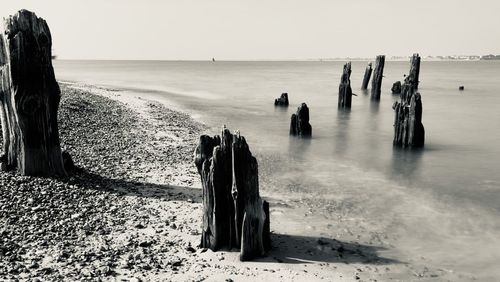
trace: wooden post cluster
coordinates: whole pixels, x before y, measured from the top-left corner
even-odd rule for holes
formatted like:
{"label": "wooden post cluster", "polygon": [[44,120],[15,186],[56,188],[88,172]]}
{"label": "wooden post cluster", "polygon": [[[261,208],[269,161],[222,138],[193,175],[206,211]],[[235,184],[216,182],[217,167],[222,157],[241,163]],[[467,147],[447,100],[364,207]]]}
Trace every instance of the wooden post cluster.
{"label": "wooden post cluster", "polygon": [[286,108],[289,104],[288,95],[288,93],[282,93],[280,97],[275,99],[274,105],[277,106],[286,106]]}
{"label": "wooden post cluster", "polygon": [[380,55],[376,57],[375,69],[374,70],[372,81],[371,98],[376,100],[380,99],[381,90],[385,61],[385,57],[384,55]]}
{"label": "wooden post cluster", "polygon": [[27,10],[22,10],[4,20],[2,33],[0,39],[0,114],[4,144],[0,162],[3,170],[17,169],[20,174],[36,176],[66,176],[60,145],[57,119],[57,115],[60,99],[60,89],[55,77],[51,60],[52,41],[50,31],[46,21]]}
{"label": "wooden post cluster", "polygon": [[421,96],[417,91],[418,80],[420,61],[418,54],[414,54],[411,60],[410,74],[405,79],[400,98],[400,102],[395,102],[393,108],[395,111],[394,136],[393,145],[405,148],[410,147],[420,147],[424,146],[425,140],[425,130],[422,121],[422,105]]}
{"label": "wooden post cluster", "polygon": [[366,90],[368,86],[369,82],[372,72],[372,62],[368,63],[367,67],[366,67],[364,76],[361,88],[362,90]]}
{"label": "wooden post cluster", "polygon": [[269,204],[261,199],[259,195],[258,168],[257,160],[251,153],[244,137],[238,133],[232,134],[224,127],[221,135],[212,137],[205,135],[201,136],[195,152],[195,163],[201,178],[203,189],[203,226],[201,242],[201,246],[216,251],[222,248],[240,248],[240,261],[249,260],[264,255],[266,251],[270,249],[270,229]]}
{"label": "wooden post cluster", "polygon": [[339,87],[338,107],[341,108],[351,108],[352,96],[352,91],[350,83],[351,67],[351,63],[349,62],[344,65],[343,72],[341,77],[341,81]]}
{"label": "wooden post cluster", "polygon": [[310,137],[312,134],[312,127],[309,122],[309,110],[306,104],[307,103],[302,103],[298,108],[296,113],[292,114],[291,118],[290,129],[290,135],[302,137]]}

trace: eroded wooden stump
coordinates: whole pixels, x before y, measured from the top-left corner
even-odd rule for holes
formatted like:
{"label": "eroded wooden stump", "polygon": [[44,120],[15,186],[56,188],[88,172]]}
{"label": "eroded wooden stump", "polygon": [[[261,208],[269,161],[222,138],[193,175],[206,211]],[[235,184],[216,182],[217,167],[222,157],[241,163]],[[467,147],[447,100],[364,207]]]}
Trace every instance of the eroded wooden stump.
{"label": "eroded wooden stump", "polygon": [[351,67],[351,63],[349,62],[344,65],[343,72],[341,77],[341,81],[339,86],[338,107],[341,108],[351,108],[352,98],[352,91],[350,83]]}
{"label": "eroded wooden stump", "polygon": [[62,176],[66,175],[61,152],[57,120],[57,115],[60,99],[60,89],[54,74],[51,57],[52,40],[49,28],[45,20],[26,10],[22,10],[4,20],[2,33],[0,37],[0,116],[4,143],[1,164],[2,169],[7,170],[17,169],[21,175],[42,176]]}
{"label": "eroded wooden stump", "polygon": [[277,106],[287,106],[289,105],[288,94],[289,93],[282,93],[280,97],[275,99],[274,105]]}
{"label": "eroded wooden stump", "polygon": [[201,246],[217,251],[222,248],[241,248],[240,257],[242,261],[252,259],[264,255],[266,251],[270,249],[270,229],[269,206],[267,202],[262,200],[259,195],[258,164],[256,159],[251,153],[244,137],[238,133],[232,134],[224,127],[220,136],[210,137],[206,135],[201,136],[199,143],[195,151],[195,163],[202,180],[203,192],[203,226],[201,242]]}
{"label": "eroded wooden stump", "polygon": [[312,134],[312,127],[309,122],[309,110],[306,104],[307,103],[302,103],[298,108],[296,113],[291,115],[290,131],[290,135],[302,137],[310,137]]}
{"label": "eroded wooden stump", "polygon": [[393,85],[391,89],[392,94],[400,94],[401,92],[402,84],[401,86],[401,81],[396,81]]}
{"label": "eroded wooden stump", "polygon": [[364,76],[361,88],[362,90],[366,90],[368,86],[369,82],[372,72],[372,62],[368,63],[367,67],[366,67]]}
{"label": "eroded wooden stump", "polygon": [[376,59],[375,68],[373,72],[372,84],[371,93],[371,98],[376,100],[380,99],[381,90],[385,61],[385,57],[384,55],[380,55],[376,57]]}
{"label": "eroded wooden stump", "polygon": [[412,147],[420,147],[424,146],[425,140],[425,130],[422,121],[422,105],[421,96],[417,91],[418,80],[420,61],[418,54],[414,54],[411,60],[410,72],[402,86],[401,92],[400,101],[394,103],[393,108],[395,111],[394,136],[393,145],[405,148]]}

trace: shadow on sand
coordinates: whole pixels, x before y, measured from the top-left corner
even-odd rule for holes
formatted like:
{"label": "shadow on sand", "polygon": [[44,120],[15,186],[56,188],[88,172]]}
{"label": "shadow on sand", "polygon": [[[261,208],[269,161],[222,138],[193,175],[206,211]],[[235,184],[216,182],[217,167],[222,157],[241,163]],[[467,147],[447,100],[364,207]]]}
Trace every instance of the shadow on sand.
{"label": "shadow on sand", "polygon": [[255,260],[258,262],[274,262],[294,264],[300,264],[320,262],[337,263],[344,263],[348,264],[353,263],[386,264],[395,264],[402,262],[388,258],[384,258],[377,253],[386,249],[382,247],[363,245],[358,243],[344,242],[333,239],[311,237],[294,235],[280,234],[272,234],[271,238],[273,247],[266,257]]}
{"label": "shadow on sand", "polygon": [[64,182],[86,188],[118,194],[120,196],[151,197],[166,200],[170,200],[196,202],[201,203],[202,199],[202,190],[197,188],[182,186],[159,184],[150,183],[131,180],[111,178],[88,171],[80,168],[76,168],[71,176],[63,180]]}

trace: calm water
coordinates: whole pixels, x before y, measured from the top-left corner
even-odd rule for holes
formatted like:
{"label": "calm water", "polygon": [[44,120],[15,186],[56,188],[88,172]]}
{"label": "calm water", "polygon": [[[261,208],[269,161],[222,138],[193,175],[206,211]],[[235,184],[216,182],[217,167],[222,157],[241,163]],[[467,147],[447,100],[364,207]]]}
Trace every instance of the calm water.
{"label": "calm water", "polygon": [[[210,134],[216,134],[220,125],[225,124],[232,130],[240,129],[259,161],[262,194],[323,199],[362,205],[367,218],[382,222],[384,227],[402,235],[398,247],[402,252],[417,255],[424,253],[444,267],[467,269],[482,265],[486,272],[492,273],[500,261],[500,76],[500,62],[422,62],[420,91],[423,104],[423,122],[426,132],[425,149],[416,151],[395,150],[392,145],[394,115],[391,106],[399,98],[389,93],[392,82],[402,79],[409,68],[408,62],[386,62],[381,102],[373,102],[366,93],[359,90],[366,62],[353,62],[351,80],[354,94],[352,110],[347,111],[337,110],[337,94],[343,62],[209,62],[55,61],[56,76],[61,80],[76,81],[125,89],[131,94],[148,93],[188,112],[211,127]],[[301,102],[306,102],[310,109],[313,138],[309,140],[297,140],[288,136],[290,116]],[[287,109],[274,109],[273,100],[283,92],[289,92],[291,106]],[[458,85],[465,85],[465,92],[458,91]]]}

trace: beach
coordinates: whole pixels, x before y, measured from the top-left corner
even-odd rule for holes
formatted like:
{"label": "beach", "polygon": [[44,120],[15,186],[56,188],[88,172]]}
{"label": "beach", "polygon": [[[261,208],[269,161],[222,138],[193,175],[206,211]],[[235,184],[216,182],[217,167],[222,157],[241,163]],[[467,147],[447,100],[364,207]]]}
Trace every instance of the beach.
{"label": "beach", "polygon": [[[271,215],[272,249],[267,256],[252,262],[240,262],[236,250],[215,252],[199,248],[202,216],[201,185],[193,161],[193,151],[201,134],[216,134],[205,125],[195,120],[187,114],[172,109],[146,95],[131,95],[119,90],[83,84],[61,84],[62,98],[59,113],[60,145],[71,154],[77,168],[70,177],[61,179],[41,178],[17,176],[13,173],[0,172],[0,205],[1,243],[0,279],[52,280],[185,281],[412,281],[470,281],[474,276],[436,267],[424,257],[403,261],[385,255],[395,239],[384,224],[370,221],[365,209],[354,202],[341,201],[342,206],[327,206],[332,201],[311,201],[262,192],[262,196],[271,203]],[[328,226],[336,230],[338,236],[319,236],[315,229],[298,233],[296,226],[320,226],[314,221],[318,209],[328,209],[331,215],[326,220]]]}

